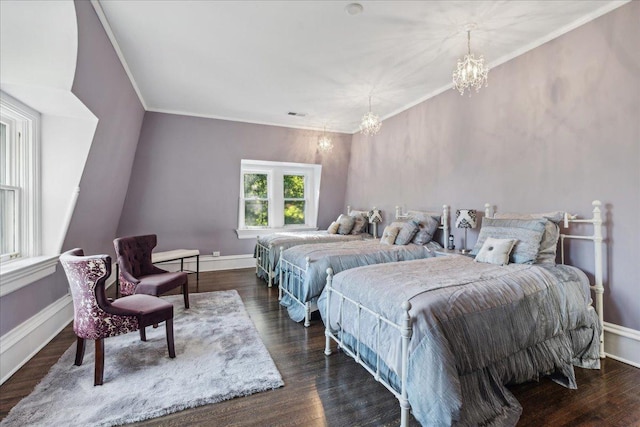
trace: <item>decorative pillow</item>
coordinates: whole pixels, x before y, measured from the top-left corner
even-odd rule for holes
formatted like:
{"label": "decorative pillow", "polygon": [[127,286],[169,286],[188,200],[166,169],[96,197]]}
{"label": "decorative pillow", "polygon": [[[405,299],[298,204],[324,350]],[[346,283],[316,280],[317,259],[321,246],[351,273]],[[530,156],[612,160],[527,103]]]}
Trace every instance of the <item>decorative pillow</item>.
{"label": "decorative pillow", "polygon": [[429,215],[420,215],[413,218],[419,222],[419,228],[412,240],[412,243],[420,245],[423,245],[433,240],[433,237],[440,224],[440,217],[436,217]]}
{"label": "decorative pillow", "polygon": [[406,245],[411,242],[413,238],[418,231],[419,227],[419,222],[413,219],[404,224],[400,229],[397,235],[395,242],[396,245]]}
{"label": "decorative pillow", "polygon": [[488,263],[500,265],[507,265],[509,262],[509,257],[513,248],[516,243],[516,239],[500,239],[488,237],[485,241],[475,258],[476,262]]}
{"label": "decorative pillow", "polygon": [[351,229],[351,234],[355,235],[356,234],[360,234],[366,231],[366,228],[368,224],[368,217],[361,213],[352,214],[350,216],[355,219],[354,220],[354,225],[352,231]]}
{"label": "decorative pillow", "polygon": [[340,223],[339,224],[338,234],[345,235],[349,234],[353,228],[355,223],[355,219],[353,217],[343,214],[341,214],[336,221],[336,222]]}
{"label": "decorative pillow", "polygon": [[328,234],[337,234],[340,224],[337,222],[335,221],[331,223],[327,230]]}
{"label": "decorative pillow", "polygon": [[389,226],[385,227],[380,242],[381,244],[392,245],[394,244],[397,236],[400,230],[400,228],[389,225]]}
{"label": "decorative pillow", "polygon": [[510,239],[518,240],[510,255],[510,262],[524,264],[533,264],[536,260],[545,228],[546,219],[529,220],[484,218],[478,239],[471,254],[477,255],[488,237]]}
{"label": "decorative pillow", "polygon": [[504,219],[523,219],[527,220],[534,219],[546,219],[545,230],[541,242],[536,264],[555,264],[556,257],[557,245],[559,239],[560,229],[558,225],[562,220],[564,216],[564,212],[558,211],[553,212],[525,214],[517,213],[506,213],[496,214],[493,218]]}

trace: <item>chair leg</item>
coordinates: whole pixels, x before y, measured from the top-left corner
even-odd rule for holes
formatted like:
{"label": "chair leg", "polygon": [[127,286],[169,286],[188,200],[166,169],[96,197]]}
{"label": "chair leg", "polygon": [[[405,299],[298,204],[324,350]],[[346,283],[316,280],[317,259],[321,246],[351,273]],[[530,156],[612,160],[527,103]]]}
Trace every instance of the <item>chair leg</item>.
{"label": "chair leg", "polygon": [[173,331],[173,319],[169,319],[165,321],[166,331],[166,335],[169,354],[170,359],[171,358],[175,358],[174,338]]}
{"label": "chair leg", "polygon": [[188,280],[183,286],[183,291],[184,299],[185,309],[189,309],[189,301],[188,284]]}
{"label": "chair leg", "polygon": [[76,354],[75,363],[73,363],[77,366],[81,366],[81,365],[83,361],[85,350],[85,341],[83,338],[77,337],[77,343]]}
{"label": "chair leg", "polygon": [[103,384],[104,362],[104,339],[95,339],[95,365],[94,386],[101,385]]}
{"label": "chair leg", "polygon": [[146,331],[144,326],[142,326],[139,328],[140,334],[140,338],[143,342],[147,341],[146,335]]}

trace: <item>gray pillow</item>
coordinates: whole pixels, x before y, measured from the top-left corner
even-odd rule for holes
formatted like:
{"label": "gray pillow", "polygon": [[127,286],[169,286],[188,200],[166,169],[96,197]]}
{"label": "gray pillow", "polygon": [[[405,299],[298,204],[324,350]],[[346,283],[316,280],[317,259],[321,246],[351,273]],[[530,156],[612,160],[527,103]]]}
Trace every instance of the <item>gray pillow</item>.
{"label": "gray pillow", "polygon": [[412,239],[418,231],[419,225],[416,220],[412,219],[404,224],[400,229],[395,241],[395,245],[405,245],[411,242]]}
{"label": "gray pillow", "polygon": [[535,219],[546,219],[545,230],[543,234],[537,258],[535,264],[555,264],[558,240],[559,240],[560,228],[558,225],[562,220],[564,216],[564,212],[558,211],[553,212],[524,214],[520,213],[506,213],[496,214],[493,218],[504,219],[522,219],[526,220]]}
{"label": "gray pillow", "polygon": [[353,228],[350,233],[354,235],[356,234],[360,234],[364,232],[368,223],[368,217],[360,213],[356,213],[358,214],[353,214],[349,215],[354,219],[354,224]]}
{"label": "gray pillow", "polygon": [[478,239],[471,253],[473,255],[477,255],[488,237],[504,239],[515,239],[517,242],[512,251],[509,259],[511,263],[528,264],[532,264],[536,261],[540,247],[542,236],[545,230],[546,219],[523,220],[513,219],[500,219],[484,218]]}
{"label": "gray pillow", "polygon": [[419,221],[419,228],[417,232],[413,238],[412,243],[420,245],[423,245],[433,240],[433,237],[440,224],[440,217],[436,217],[429,215],[423,216],[417,216],[413,218]]}
{"label": "gray pillow", "polygon": [[336,221],[340,224],[338,230],[338,234],[345,235],[349,234],[353,228],[355,223],[355,219],[349,215],[341,214]]}

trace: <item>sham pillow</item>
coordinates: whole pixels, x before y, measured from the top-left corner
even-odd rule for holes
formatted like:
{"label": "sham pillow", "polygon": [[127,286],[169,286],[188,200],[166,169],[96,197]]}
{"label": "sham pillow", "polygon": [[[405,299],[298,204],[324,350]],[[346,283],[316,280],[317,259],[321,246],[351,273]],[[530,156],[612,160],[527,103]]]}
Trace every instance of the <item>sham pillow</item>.
{"label": "sham pillow", "polygon": [[336,221],[337,222],[339,223],[338,234],[345,235],[349,234],[353,228],[355,223],[355,219],[349,215],[341,214]]}
{"label": "sham pillow", "polygon": [[513,263],[526,264],[532,264],[536,261],[540,247],[541,240],[545,229],[545,219],[524,220],[512,219],[502,219],[484,218],[478,239],[471,253],[473,255],[477,255],[488,237],[518,240],[510,255],[509,261]]}
{"label": "sham pillow", "polygon": [[397,235],[395,242],[396,245],[406,245],[411,242],[413,238],[418,231],[419,227],[419,222],[413,219],[404,224],[400,229]]}
{"label": "sham pillow", "polygon": [[327,233],[330,234],[337,234],[340,224],[337,222],[335,221],[331,223],[327,230]]}
{"label": "sham pillow", "polygon": [[562,220],[564,216],[564,212],[558,211],[553,212],[525,214],[517,213],[504,213],[494,215],[494,218],[503,219],[546,219],[545,230],[543,234],[538,255],[535,264],[555,264],[557,248],[560,232],[559,224]]}
{"label": "sham pillow", "polygon": [[440,224],[440,217],[436,217],[429,215],[422,215],[414,217],[414,219],[419,221],[419,228],[412,240],[412,243],[420,245],[423,245],[433,240],[434,235]]}
{"label": "sham pillow", "polygon": [[350,234],[356,235],[365,232],[366,227],[368,224],[368,217],[361,213],[352,214],[350,216],[355,219],[354,220],[354,224],[353,229],[352,229]]}
{"label": "sham pillow", "polygon": [[394,244],[397,236],[400,230],[400,228],[389,225],[389,226],[385,227],[380,242],[381,244],[392,245]]}
{"label": "sham pillow", "polygon": [[501,239],[488,237],[485,241],[475,258],[475,262],[489,263],[499,265],[507,265],[509,262],[509,257],[512,250],[516,243],[516,239]]}

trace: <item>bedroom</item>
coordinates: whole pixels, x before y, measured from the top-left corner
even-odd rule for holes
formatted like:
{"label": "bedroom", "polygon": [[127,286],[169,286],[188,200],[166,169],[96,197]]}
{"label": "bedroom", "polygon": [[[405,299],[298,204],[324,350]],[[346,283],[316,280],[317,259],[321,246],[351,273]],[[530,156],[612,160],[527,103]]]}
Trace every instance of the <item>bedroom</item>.
{"label": "bedroom", "polygon": [[[330,157],[318,155],[315,144],[321,131],[262,125],[145,110],[124,70],[90,2],[77,2],[72,12],[78,28],[70,43],[77,45],[77,59],[51,87],[76,95],[89,111],[89,117],[76,124],[78,134],[93,124],[95,137],[61,158],[45,153],[68,167],[70,175],[58,179],[59,190],[43,188],[43,194],[57,196],[43,201],[55,213],[44,219],[44,253],[81,246],[89,253],[112,253],[111,239],[119,235],[158,231],[163,248],[194,247],[207,254],[219,250],[226,262],[246,263],[254,241],[237,239],[237,195],[227,187],[235,188],[241,158],[323,164],[318,227],[326,227],[348,203],[356,207],[375,206],[390,214],[396,205],[428,208],[445,202],[456,208],[481,208],[487,200],[506,212],[563,209],[588,217],[591,199],[598,198],[605,204],[607,247],[607,290],[605,300],[608,343],[620,346],[607,351],[629,361],[637,353],[640,318],[638,286],[640,278],[632,251],[640,242],[637,214],[640,207],[640,160],[638,52],[638,2],[631,2],[490,70],[489,86],[470,98],[449,90],[385,119],[380,133],[373,137],[331,131],[334,149]],[[54,274],[0,297],[0,327],[4,361],[7,334],[39,313],[51,314],[51,307],[68,293],[65,275],[59,267]],[[52,129],[68,129],[79,114],[76,110],[60,114],[52,109],[43,121]],[[368,88],[356,100],[358,117],[366,111]],[[78,186],[82,189],[66,226],[70,196]],[[3,80],[3,90],[17,97],[18,91]],[[71,144],[54,136],[50,140],[59,147]],[[56,175],[43,164],[43,177]],[[167,193],[172,195],[170,207],[165,206]],[[55,327],[41,338],[55,336]],[[462,232],[454,229],[458,246]],[[477,231],[469,234],[471,242],[477,237]],[[576,248],[578,262],[584,257]]]}

